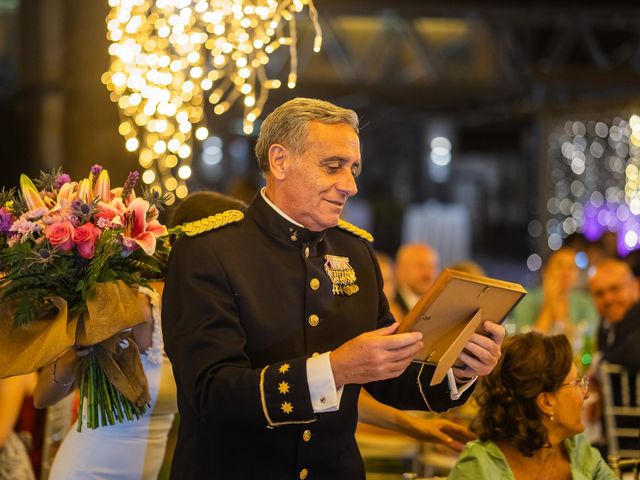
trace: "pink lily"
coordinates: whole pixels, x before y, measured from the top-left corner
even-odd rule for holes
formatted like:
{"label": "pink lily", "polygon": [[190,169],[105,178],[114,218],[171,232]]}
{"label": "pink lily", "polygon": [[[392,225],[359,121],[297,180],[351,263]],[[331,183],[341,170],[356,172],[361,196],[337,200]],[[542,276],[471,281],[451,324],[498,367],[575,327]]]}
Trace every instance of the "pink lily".
{"label": "pink lily", "polygon": [[127,210],[120,196],[116,196],[108,203],[102,201],[98,203],[98,207],[96,217],[103,219],[113,225],[123,226],[123,219]]}
{"label": "pink lily", "polygon": [[141,198],[135,198],[128,206],[124,216],[124,221],[123,244],[125,248],[125,255],[139,247],[143,249],[147,255],[151,255],[155,252],[156,242],[156,238],[168,234],[167,230],[165,226],[160,224],[154,217],[153,212],[148,222],[147,215],[150,209],[149,202]]}
{"label": "pink lily", "polygon": [[30,211],[39,208],[47,208],[43,199],[33,183],[29,177],[24,174],[21,174],[20,181],[20,188],[24,199]]}

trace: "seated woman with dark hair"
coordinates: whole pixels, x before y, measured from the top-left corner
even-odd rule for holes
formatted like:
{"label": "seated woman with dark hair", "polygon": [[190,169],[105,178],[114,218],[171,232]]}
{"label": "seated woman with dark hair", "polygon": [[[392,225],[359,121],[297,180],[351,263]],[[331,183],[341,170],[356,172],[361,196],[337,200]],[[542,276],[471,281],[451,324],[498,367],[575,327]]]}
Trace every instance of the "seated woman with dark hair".
{"label": "seated woman with dark hair", "polygon": [[584,429],[581,414],[588,384],[586,377],[579,377],[567,336],[559,335],[546,337],[535,332],[509,337],[503,344],[502,357],[493,372],[480,380],[476,396],[480,411],[470,427],[480,438],[468,444],[449,476],[450,479],[549,479],[617,479],[598,452],[581,433]]}

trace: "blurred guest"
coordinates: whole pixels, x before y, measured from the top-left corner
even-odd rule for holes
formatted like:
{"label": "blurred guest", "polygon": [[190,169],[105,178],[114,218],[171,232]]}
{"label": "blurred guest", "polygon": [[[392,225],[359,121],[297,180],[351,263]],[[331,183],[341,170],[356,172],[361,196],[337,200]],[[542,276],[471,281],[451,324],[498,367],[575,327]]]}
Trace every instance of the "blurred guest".
{"label": "blurred guest", "polygon": [[0,380],[0,480],[31,480],[35,478],[25,444],[20,437],[14,430],[23,402],[30,397],[37,381],[37,375],[33,373],[28,375],[11,377]]}
{"label": "blurred guest", "polygon": [[480,381],[476,397],[480,410],[471,428],[480,438],[468,444],[450,475],[450,479],[488,480],[501,479],[613,479],[617,478],[595,448],[591,447],[583,432],[584,426],[580,417],[587,391],[588,381],[586,377],[579,378],[569,340],[563,335],[547,337],[535,332],[510,337],[504,341],[501,359],[492,373]]}
{"label": "blurred guest", "polygon": [[634,372],[640,369],[640,355],[638,351],[640,344],[640,295],[638,284],[628,264],[620,260],[610,259],[601,262],[596,266],[589,281],[590,291],[598,311],[602,318],[598,332],[598,349],[601,353],[603,359],[609,362],[622,365]]}
{"label": "blurred guest", "polygon": [[558,333],[565,333],[571,340],[575,349],[581,349],[584,337],[594,335],[598,320],[598,315],[592,302],[587,294],[575,289],[579,274],[578,268],[575,262],[576,250],[564,247],[552,253],[542,271],[542,286],[529,292],[515,309],[511,319],[515,323],[517,331],[535,330],[545,334]]}
{"label": "blurred guest", "polygon": [[406,315],[433,283],[437,276],[439,268],[439,257],[436,251],[430,246],[424,243],[412,243],[400,247],[396,256],[396,292],[395,301],[402,311],[403,315]]}

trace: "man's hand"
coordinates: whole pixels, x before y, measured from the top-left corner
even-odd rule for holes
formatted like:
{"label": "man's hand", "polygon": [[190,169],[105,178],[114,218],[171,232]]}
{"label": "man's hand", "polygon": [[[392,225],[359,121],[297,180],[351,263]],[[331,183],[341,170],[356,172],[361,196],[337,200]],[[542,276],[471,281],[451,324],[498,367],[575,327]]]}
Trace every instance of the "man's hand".
{"label": "man's hand", "polygon": [[443,419],[428,419],[417,417],[411,417],[411,423],[410,427],[406,433],[414,438],[423,441],[436,443],[444,445],[456,451],[462,451],[465,443],[477,439],[476,435],[462,425]]}
{"label": "man's hand", "polygon": [[399,326],[397,322],[389,326],[362,334],[343,344],[330,354],[330,360],[336,386],[337,389],[346,384],[364,384],[369,382],[397,377],[407,368],[416,353],[423,347],[422,336],[421,332],[410,332],[393,335]]}
{"label": "man's hand", "polygon": [[475,333],[471,336],[459,358],[465,365],[464,367],[453,367],[454,373],[457,379],[468,379],[475,376],[481,376],[488,375],[496,365],[501,355],[501,351],[500,346],[505,336],[505,329],[500,325],[490,321],[484,321],[483,326],[487,336],[481,334]]}

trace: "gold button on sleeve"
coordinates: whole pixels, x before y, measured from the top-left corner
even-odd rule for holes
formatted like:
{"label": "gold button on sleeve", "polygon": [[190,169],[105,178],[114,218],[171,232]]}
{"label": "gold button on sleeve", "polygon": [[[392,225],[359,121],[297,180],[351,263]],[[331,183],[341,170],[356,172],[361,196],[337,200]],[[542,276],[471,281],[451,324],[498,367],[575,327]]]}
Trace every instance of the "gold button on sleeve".
{"label": "gold button on sleeve", "polygon": [[308,319],[308,323],[313,327],[317,326],[319,323],[319,319],[318,315],[313,314],[311,315],[310,315]]}
{"label": "gold button on sleeve", "polygon": [[300,471],[299,475],[299,479],[301,480],[305,480],[307,477],[309,473],[308,469],[306,468],[304,468]]}
{"label": "gold button on sleeve", "polygon": [[312,435],[310,430],[306,429],[303,433],[303,438],[304,442],[309,442],[311,438]]}
{"label": "gold button on sleeve", "polygon": [[312,278],[310,282],[310,286],[312,290],[318,290],[320,286],[320,281],[316,278]]}

